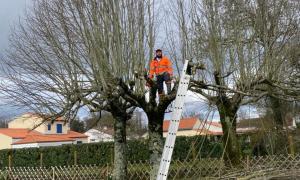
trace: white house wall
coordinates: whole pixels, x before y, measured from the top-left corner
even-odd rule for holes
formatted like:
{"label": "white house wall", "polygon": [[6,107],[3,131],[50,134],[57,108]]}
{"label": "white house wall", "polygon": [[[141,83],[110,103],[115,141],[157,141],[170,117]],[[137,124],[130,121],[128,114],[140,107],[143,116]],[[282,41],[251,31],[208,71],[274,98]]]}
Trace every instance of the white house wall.
{"label": "white house wall", "polygon": [[207,122],[204,124],[199,121],[197,121],[193,127],[194,130],[198,130],[205,129],[211,131],[218,132],[222,131],[222,127],[216,126]]}
{"label": "white house wall", "polygon": [[222,128],[217,126],[211,125],[206,125],[206,127],[209,131],[218,132],[222,132]]}
{"label": "white house wall", "polygon": [[[191,136],[200,135],[200,133],[195,130],[179,130],[176,134],[176,136]],[[163,137],[166,137],[168,133],[169,132],[163,132]]]}
{"label": "white house wall", "polygon": [[28,148],[39,147],[37,143],[29,143],[27,144],[13,144],[12,147],[13,149]]}
{"label": "white house wall", "polygon": [[78,141],[81,141],[81,143],[88,143],[88,138],[71,138],[75,140],[73,143],[76,144],[78,144]]}
{"label": "white house wall", "polygon": [[0,150],[3,149],[10,149],[11,147],[12,142],[12,138],[3,134],[0,134],[0,142],[1,140],[0,145]]}
{"label": "white house wall", "polygon": [[[45,122],[44,127],[45,125],[44,131],[41,131],[41,133],[46,134],[57,134],[57,124],[62,124],[62,133],[60,134],[67,134],[70,129],[69,123],[65,123],[62,121],[54,121],[52,124],[51,121],[47,121],[49,122]],[[48,129],[48,124],[51,124],[51,129],[49,132]]]}
{"label": "white house wall", "polygon": [[[56,132],[56,128],[57,124],[62,124],[62,134],[67,134],[70,129],[69,123],[65,123],[64,121],[54,121],[52,124],[51,121],[47,121],[43,123],[43,119],[39,117],[34,116],[25,114],[25,115],[19,117],[13,120],[8,123],[8,128],[24,128],[31,129],[35,127],[35,131],[37,131],[43,134],[57,134]],[[51,129],[49,132],[48,129],[48,124],[51,124]]]}
{"label": "white house wall", "polygon": [[101,142],[109,142],[113,141],[113,136],[102,132],[94,129],[92,129],[88,131],[84,134],[88,136],[88,143]]}
{"label": "white house wall", "polygon": [[27,148],[32,148],[37,147],[35,148],[42,147],[58,146],[60,146],[66,144],[71,144],[74,142],[72,141],[67,141],[63,142],[47,142],[35,143],[19,144],[12,145],[13,150],[14,149]]}
{"label": "white house wall", "polygon": [[38,147],[46,147],[55,146],[59,146],[69,144],[73,144],[73,141],[66,141],[62,142],[44,142],[38,143]]}

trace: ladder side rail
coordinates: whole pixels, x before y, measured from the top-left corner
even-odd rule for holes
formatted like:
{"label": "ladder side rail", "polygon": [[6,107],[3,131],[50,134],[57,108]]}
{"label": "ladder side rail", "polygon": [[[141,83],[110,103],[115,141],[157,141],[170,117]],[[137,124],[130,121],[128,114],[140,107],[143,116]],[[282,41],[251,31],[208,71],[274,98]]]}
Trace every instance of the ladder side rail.
{"label": "ladder side rail", "polygon": [[186,60],[182,72],[179,84],[178,90],[175,101],[172,113],[172,119],[171,119],[166,140],[164,147],[162,156],[158,173],[157,178],[157,180],[165,180],[167,177],[168,172],[171,160],[174,147],[176,139],[176,135],[178,130],[179,125],[184,104],[184,100],[188,89],[188,85],[190,80],[190,75],[186,74],[188,64],[188,60]]}
{"label": "ladder side rail", "polygon": [[[181,98],[180,105],[177,107],[182,107],[178,109],[176,113],[174,113],[174,117],[172,118],[173,122],[172,123],[173,127],[172,127],[170,132],[173,133],[173,134],[169,136],[169,133],[167,137],[168,139],[164,148],[165,150],[164,151],[165,153],[162,158],[163,162],[163,167],[161,173],[162,173],[161,176],[167,177],[168,172],[174,147],[176,139],[176,136],[178,129],[180,121],[183,108],[184,98]],[[187,86],[181,90],[186,91],[187,91]],[[186,96],[181,96],[184,97]]]}

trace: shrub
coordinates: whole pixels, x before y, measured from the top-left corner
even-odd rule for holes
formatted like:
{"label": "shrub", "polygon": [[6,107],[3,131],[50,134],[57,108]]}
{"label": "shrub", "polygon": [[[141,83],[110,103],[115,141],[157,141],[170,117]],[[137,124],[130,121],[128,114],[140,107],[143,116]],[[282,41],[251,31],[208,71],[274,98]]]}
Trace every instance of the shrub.
{"label": "shrub", "polygon": [[[103,142],[99,143],[95,143],[74,145],[65,145],[53,147],[34,148],[30,148],[7,150],[0,150],[0,166],[9,166],[8,158],[10,154],[12,158],[12,166],[39,166],[41,162],[41,153],[42,155],[42,164],[47,167],[52,166],[74,165],[75,161],[74,158],[78,158],[76,160],[77,164],[85,165],[86,164],[93,164],[100,165],[111,164],[113,161],[113,142]],[[197,158],[212,157],[220,157],[222,153],[222,145],[219,143],[210,141],[200,136],[196,136],[192,137],[177,137],[173,155],[173,159],[183,160],[187,158],[195,158],[199,151],[201,155]],[[150,154],[147,140],[132,140],[127,142],[128,148],[128,161],[145,161],[149,160]]]}

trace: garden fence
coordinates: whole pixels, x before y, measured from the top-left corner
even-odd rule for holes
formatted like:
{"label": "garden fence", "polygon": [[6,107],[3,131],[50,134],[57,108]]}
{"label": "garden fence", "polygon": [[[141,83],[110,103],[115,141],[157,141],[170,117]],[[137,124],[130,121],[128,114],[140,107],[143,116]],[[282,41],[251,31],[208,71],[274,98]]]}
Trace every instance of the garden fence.
{"label": "garden fence", "polygon": [[[243,159],[239,167],[232,168],[224,164],[223,160],[218,159],[208,158],[192,161],[173,161],[170,168],[168,179],[233,179],[281,179],[295,179],[300,178],[299,173],[300,175],[300,155],[291,156],[281,155],[275,155],[277,156],[255,157],[248,157]],[[90,165],[59,166],[51,167],[7,167],[0,170],[0,179],[9,180],[32,180],[36,179],[51,180],[61,179],[66,180],[85,180],[101,179],[105,180],[112,179],[113,167],[108,164],[106,166]],[[137,180],[146,180],[150,178],[151,165],[147,162],[130,162],[128,165],[128,179]]]}

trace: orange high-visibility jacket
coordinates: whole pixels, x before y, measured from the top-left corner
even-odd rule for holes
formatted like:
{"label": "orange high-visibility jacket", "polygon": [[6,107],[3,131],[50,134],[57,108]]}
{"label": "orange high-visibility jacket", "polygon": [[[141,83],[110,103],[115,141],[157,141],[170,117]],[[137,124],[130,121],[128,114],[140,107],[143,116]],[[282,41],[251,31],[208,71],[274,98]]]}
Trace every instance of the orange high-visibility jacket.
{"label": "orange high-visibility jacket", "polygon": [[150,78],[153,78],[154,74],[156,75],[160,75],[164,73],[164,72],[168,72],[171,76],[173,74],[173,70],[171,61],[165,56],[163,56],[160,61],[159,61],[155,59],[152,60],[150,64],[150,68],[149,75]]}

